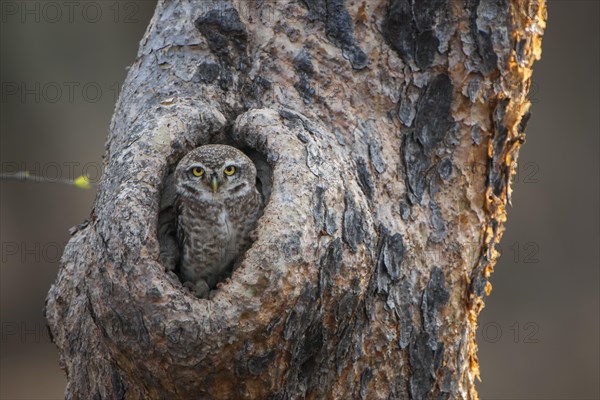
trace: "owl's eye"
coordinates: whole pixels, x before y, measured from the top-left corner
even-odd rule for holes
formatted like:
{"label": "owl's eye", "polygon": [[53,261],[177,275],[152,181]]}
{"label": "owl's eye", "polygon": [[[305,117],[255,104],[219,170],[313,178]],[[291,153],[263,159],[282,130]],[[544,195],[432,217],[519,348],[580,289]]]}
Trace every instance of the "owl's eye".
{"label": "owl's eye", "polygon": [[234,166],[230,165],[231,166],[227,166],[224,170],[224,172],[227,176],[231,176],[236,172],[236,168]]}
{"label": "owl's eye", "polygon": [[203,168],[201,167],[193,167],[191,171],[192,171],[192,173],[195,177],[199,177],[203,176],[205,172]]}

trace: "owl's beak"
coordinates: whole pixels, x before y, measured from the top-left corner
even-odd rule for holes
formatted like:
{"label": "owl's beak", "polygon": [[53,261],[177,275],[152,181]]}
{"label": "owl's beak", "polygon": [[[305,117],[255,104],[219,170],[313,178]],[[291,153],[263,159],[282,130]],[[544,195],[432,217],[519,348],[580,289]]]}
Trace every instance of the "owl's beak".
{"label": "owl's beak", "polygon": [[211,186],[214,194],[215,193],[216,193],[218,189],[219,183],[218,179],[216,175],[213,175],[211,179]]}

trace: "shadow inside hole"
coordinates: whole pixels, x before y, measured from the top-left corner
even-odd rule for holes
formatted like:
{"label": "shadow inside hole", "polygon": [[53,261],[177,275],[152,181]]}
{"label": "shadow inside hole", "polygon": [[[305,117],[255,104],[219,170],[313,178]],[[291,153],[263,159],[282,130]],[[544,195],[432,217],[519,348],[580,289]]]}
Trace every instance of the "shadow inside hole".
{"label": "shadow inside hole", "polygon": [[250,148],[238,148],[243,152],[252,160],[257,170],[256,185],[257,189],[262,196],[263,208],[268,203],[272,189],[272,169],[267,161],[267,157],[262,153]]}
{"label": "shadow inside hole", "polygon": [[[160,248],[160,262],[166,270],[174,272],[182,283],[185,283],[181,277],[180,264],[181,245],[178,238],[177,229],[177,217],[178,219],[176,185],[174,173],[178,163],[185,155],[184,153],[176,162],[169,166],[169,171],[164,180],[158,222],[158,237]],[[223,139],[206,144],[225,144],[236,148],[248,156],[253,162],[257,170],[256,187],[262,198],[261,214],[269,200],[272,189],[272,167],[267,161],[266,155],[249,147],[240,146],[228,139]],[[228,278],[241,262],[246,252],[251,247],[251,243],[247,248],[240,252],[227,269],[227,273],[219,278],[219,283]],[[216,288],[211,286],[211,290]]]}

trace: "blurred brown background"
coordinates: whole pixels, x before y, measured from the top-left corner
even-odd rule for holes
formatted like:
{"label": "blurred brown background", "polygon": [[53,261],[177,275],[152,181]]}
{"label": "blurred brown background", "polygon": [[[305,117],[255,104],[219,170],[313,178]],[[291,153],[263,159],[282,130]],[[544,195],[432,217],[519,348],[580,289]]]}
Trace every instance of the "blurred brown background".
{"label": "blurred brown background", "polygon": [[[492,277],[493,291],[482,314],[478,333],[482,379],[479,388],[482,399],[599,399],[599,389],[599,131],[599,85],[600,7],[597,1],[548,1],[549,19],[543,45],[543,59],[535,66],[532,92],[533,112],[527,131],[527,143],[521,150],[520,165],[500,260]],[[86,173],[97,180],[104,143],[118,90],[153,11],[155,1],[85,1],[77,2],[1,1],[1,159],[2,173],[24,168],[52,179],[70,178]],[[58,259],[68,236],[67,229],[87,219],[95,193],[59,184],[1,181],[0,201],[1,266],[0,270],[1,330],[0,399],[62,399],[66,380],[58,366],[58,355],[46,332],[42,309],[46,292],[56,276]]]}

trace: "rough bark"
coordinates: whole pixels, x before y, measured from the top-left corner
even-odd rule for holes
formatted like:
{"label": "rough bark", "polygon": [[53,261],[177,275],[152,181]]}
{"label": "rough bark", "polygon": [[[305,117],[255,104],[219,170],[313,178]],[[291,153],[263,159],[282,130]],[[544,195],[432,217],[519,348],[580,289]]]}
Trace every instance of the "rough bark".
{"label": "rough bark", "polygon": [[[494,244],[501,238],[512,173],[528,116],[527,96],[533,61],[539,58],[546,9],[542,0],[382,1],[305,0],[266,2],[160,0],[127,78],[112,121],[105,157],[105,170],[89,225],[76,232],[64,252],[58,277],[47,298],[46,315],[68,379],[66,398],[328,399],[477,398],[474,383],[478,373],[475,337],[477,316],[490,289],[488,280],[496,255]],[[161,244],[157,235],[162,193],[178,160],[193,147],[220,141],[262,154],[272,170],[271,194],[251,247],[241,265],[211,300],[193,298],[159,261]]]}

